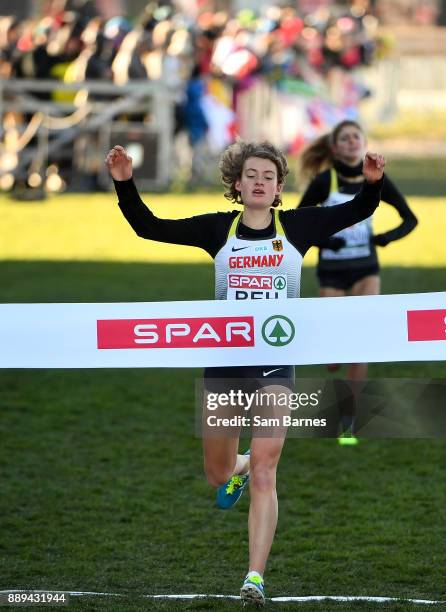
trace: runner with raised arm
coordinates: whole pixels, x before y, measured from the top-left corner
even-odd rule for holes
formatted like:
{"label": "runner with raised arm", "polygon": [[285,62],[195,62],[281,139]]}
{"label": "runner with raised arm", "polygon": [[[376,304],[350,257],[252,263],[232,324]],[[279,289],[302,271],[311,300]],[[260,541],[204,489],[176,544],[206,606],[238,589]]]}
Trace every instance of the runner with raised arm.
{"label": "runner with raised arm", "polygon": [[[267,141],[259,144],[238,142],[223,152],[220,167],[226,198],[242,206],[242,211],[218,212],[177,220],[157,218],[142,201],[132,178],[132,161],[122,146],[114,146],[108,154],[106,162],[113,178],[121,209],[128,222],[141,238],[202,248],[215,260],[215,299],[282,299],[299,296],[302,259],[310,246],[318,244],[340,230],[369,217],[378,206],[385,162],[382,156],[370,152],[365,155],[363,170],[365,181],[359,193],[349,202],[336,207],[313,207],[282,211],[277,210],[288,169],[282,152]],[[210,484],[217,489],[217,503],[222,509],[233,506],[248,483],[250,488],[249,531],[249,562],[248,573],[241,589],[241,601],[261,605],[265,602],[263,576],[277,524],[278,510],[276,487],[276,472],[286,433],[284,429],[273,437],[253,437],[249,454],[239,454],[239,436],[203,438],[205,473]],[[209,392],[216,380],[247,379],[254,382],[257,388],[276,394],[289,391],[294,369],[289,365],[280,366],[214,368],[210,363],[205,372],[205,390]],[[278,276],[286,280],[274,293],[263,289],[244,289],[242,294],[228,279],[231,275],[246,274]]]}

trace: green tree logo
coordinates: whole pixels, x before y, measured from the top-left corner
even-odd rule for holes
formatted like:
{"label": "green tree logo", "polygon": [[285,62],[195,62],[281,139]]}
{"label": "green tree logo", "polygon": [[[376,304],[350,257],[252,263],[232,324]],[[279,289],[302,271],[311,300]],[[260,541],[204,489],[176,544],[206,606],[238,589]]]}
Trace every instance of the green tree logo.
{"label": "green tree logo", "polygon": [[285,288],[286,284],[285,278],[283,276],[279,276],[274,279],[274,288],[278,290],[281,290]]}
{"label": "green tree logo", "polygon": [[262,336],[265,342],[272,346],[278,347],[287,345],[293,340],[295,333],[294,325],[289,318],[279,315],[275,315],[268,318],[264,323],[262,327]]}

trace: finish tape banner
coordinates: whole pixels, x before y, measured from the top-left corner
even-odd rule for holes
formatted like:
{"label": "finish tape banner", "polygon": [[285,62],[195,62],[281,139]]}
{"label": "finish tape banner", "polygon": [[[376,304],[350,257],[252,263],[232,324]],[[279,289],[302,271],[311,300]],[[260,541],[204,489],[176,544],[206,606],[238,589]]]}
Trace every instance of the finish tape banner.
{"label": "finish tape banner", "polygon": [[138,303],[3,304],[0,308],[0,368],[114,368],[137,367],[189,367],[255,365],[294,365],[335,363],[446,360],[446,292],[435,293],[332,298],[328,299],[312,298],[248,301],[205,301]]}

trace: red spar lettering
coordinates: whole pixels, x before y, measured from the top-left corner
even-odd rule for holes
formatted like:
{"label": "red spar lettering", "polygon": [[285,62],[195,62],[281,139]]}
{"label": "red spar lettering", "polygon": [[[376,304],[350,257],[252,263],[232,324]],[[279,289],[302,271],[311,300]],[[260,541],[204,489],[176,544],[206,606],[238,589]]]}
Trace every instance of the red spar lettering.
{"label": "red spar lettering", "polygon": [[240,317],[226,317],[158,319],[97,320],[97,345],[99,349],[160,348],[204,348],[227,347],[241,347],[254,346],[254,321],[252,316],[244,316]]}

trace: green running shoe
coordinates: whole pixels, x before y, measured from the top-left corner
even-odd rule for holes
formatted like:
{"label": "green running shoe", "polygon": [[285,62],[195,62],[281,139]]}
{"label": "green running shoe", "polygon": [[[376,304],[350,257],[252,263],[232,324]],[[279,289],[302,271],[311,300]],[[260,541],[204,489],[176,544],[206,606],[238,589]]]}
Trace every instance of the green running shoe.
{"label": "green running shoe", "polygon": [[258,606],[263,606],[265,602],[264,584],[261,578],[257,576],[250,576],[248,575],[245,579],[243,586],[241,587],[240,594],[241,600],[244,605],[250,604]]}
{"label": "green running shoe", "polygon": [[[241,496],[245,488],[249,482],[249,472],[242,475],[234,475],[224,484],[217,489],[217,506],[222,509],[228,509],[234,506]],[[250,455],[250,450],[248,450],[244,455]]]}
{"label": "green running shoe", "polygon": [[347,430],[338,436],[338,441],[339,445],[346,446],[351,446],[356,445],[359,443],[359,439],[353,434],[351,429],[347,429]]}
{"label": "green running shoe", "polygon": [[234,506],[241,496],[249,481],[249,473],[242,475],[235,475],[226,483],[218,488],[217,493],[217,506],[222,509],[228,509]]}

